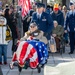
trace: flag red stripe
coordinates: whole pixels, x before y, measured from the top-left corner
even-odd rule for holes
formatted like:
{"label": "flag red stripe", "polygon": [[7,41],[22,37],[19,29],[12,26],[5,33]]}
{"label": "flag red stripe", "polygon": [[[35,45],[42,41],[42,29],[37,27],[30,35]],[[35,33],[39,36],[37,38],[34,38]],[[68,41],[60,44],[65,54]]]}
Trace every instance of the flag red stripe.
{"label": "flag red stripe", "polygon": [[28,11],[31,9],[30,0],[18,0],[18,5],[22,7],[22,16],[23,18],[26,14],[27,16]]}
{"label": "flag red stripe", "polygon": [[36,68],[38,64],[38,57],[34,62],[30,62],[30,67],[32,68]]}
{"label": "flag red stripe", "polygon": [[13,56],[12,61],[16,61],[17,59],[16,52],[14,52]]}
{"label": "flag red stripe", "polygon": [[25,57],[27,50],[28,44],[29,43],[25,42],[22,48],[19,59],[20,63],[23,64],[24,62],[23,61],[24,56]]}
{"label": "flag red stripe", "polygon": [[29,59],[30,57],[31,59],[36,51],[33,47],[30,51],[30,54],[28,55]]}

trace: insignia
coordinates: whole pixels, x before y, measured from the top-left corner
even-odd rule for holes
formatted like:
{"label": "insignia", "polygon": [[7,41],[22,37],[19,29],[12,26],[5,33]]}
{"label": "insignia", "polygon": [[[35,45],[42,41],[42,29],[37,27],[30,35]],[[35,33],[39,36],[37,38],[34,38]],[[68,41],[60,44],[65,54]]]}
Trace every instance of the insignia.
{"label": "insignia", "polygon": [[42,19],[42,21],[46,21],[46,19]]}
{"label": "insignia", "polygon": [[46,21],[46,20],[45,16],[42,20],[42,21]]}

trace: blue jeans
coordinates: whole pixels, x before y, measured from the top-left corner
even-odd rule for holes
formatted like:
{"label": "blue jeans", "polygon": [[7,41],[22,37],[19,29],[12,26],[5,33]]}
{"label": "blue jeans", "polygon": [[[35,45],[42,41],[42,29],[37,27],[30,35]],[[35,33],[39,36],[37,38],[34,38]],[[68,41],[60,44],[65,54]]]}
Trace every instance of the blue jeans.
{"label": "blue jeans", "polygon": [[2,62],[2,54],[3,56],[3,61],[6,62],[7,62],[7,45],[0,45],[0,62]]}

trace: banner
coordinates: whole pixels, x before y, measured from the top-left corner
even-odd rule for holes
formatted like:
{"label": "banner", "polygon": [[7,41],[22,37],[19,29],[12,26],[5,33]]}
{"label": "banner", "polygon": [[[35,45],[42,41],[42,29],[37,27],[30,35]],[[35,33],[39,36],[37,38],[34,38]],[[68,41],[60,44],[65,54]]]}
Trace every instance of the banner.
{"label": "banner", "polygon": [[22,17],[26,16],[28,12],[31,8],[30,4],[30,0],[18,0],[18,5],[21,6],[22,10]]}

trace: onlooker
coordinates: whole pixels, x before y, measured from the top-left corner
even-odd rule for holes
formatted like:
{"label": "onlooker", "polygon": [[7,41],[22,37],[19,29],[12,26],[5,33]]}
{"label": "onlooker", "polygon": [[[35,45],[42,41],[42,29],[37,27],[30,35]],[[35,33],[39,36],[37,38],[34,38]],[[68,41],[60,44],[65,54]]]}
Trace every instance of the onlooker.
{"label": "onlooker", "polygon": [[[9,9],[6,13],[5,11],[5,16],[7,20],[7,24],[9,27],[11,31],[12,35],[12,42],[13,40],[12,47],[12,52],[14,52],[15,47],[18,37],[17,29],[16,28],[17,23],[16,20],[16,16],[15,18],[13,11],[15,10],[13,8]],[[7,16],[6,17],[6,15],[7,15]]]}
{"label": "onlooker", "polygon": [[[68,11],[66,6],[64,6],[63,5],[62,10],[64,17],[64,24],[66,20],[66,16]],[[69,42],[68,41],[69,37],[68,39],[68,32],[66,33],[64,33],[64,36],[65,40],[67,46]]]}
{"label": "onlooker", "polygon": [[18,36],[19,38],[23,37],[23,27],[22,20],[22,16],[21,7],[20,6],[16,6],[18,7],[14,9],[17,9],[15,11],[17,22],[17,26]]}
{"label": "onlooker", "polygon": [[62,10],[62,5],[59,3],[58,7],[61,12]]}
{"label": "onlooker", "polygon": [[[4,20],[4,23],[1,24],[1,22],[0,22],[0,25],[2,25],[2,26],[0,26],[0,29],[1,31],[0,31],[0,65],[2,65],[2,62],[6,65],[7,64],[7,44],[8,44],[6,40],[6,26],[3,26],[3,25],[6,25],[6,19],[4,17],[0,16],[0,20],[2,18]],[[3,56],[3,59],[2,59],[2,56]],[[3,61],[2,61],[3,60]]]}
{"label": "onlooker", "polygon": [[70,11],[67,13],[65,25],[65,33],[67,33],[67,27],[68,29],[70,41],[70,50],[69,54],[73,54],[74,50],[75,40],[75,7],[73,3],[70,3]]}
{"label": "onlooker", "polygon": [[46,10],[46,11],[49,15],[51,13],[50,8],[51,10],[50,5],[47,5]]}
{"label": "onlooker", "polygon": [[58,25],[57,21],[54,21],[54,29],[52,31],[52,36],[55,38],[57,51],[59,52],[60,50],[60,41],[63,36],[64,32],[64,28],[60,25]]}
{"label": "onlooker", "polygon": [[31,10],[29,11],[27,16],[24,17],[23,22],[23,28],[24,34],[27,30],[28,32],[29,24],[30,24],[33,12],[37,11],[36,10],[36,5],[33,5]]}
{"label": "onlooker", "polygon": [[64,26],[64,18],[63,14],[61,10],[59,10],[59,5],[58,4],[54,4],[53,13],[52,11],[51,15],[54,21],[55,19],[58,23],[58,25]]}
{"label": "onlooker", "polygon": [[63,5],[62,10],[64,17],[64,22],[66,20],[66,16],[68,11],[66,6],[64,6]]}

